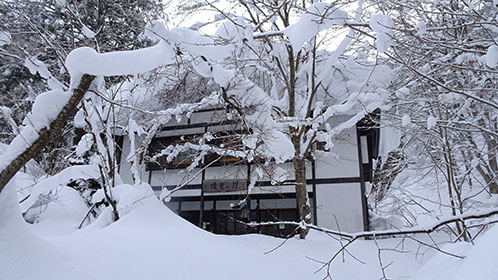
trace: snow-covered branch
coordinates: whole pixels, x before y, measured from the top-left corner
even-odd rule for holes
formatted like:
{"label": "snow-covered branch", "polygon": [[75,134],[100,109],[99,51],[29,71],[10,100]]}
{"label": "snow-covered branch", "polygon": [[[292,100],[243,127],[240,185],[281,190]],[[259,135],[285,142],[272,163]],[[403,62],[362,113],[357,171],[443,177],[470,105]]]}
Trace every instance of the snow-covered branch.
{"label": "snow-covered branch", "polygon": [[[455,222],[462,222],[468,220],[483,219],[491,216],[498,215],[498,208],[494,208],[487,211],[483,211],[448,217],[449,218],[442,219],[429,225],[423,226],[419,226],[408,228],[403,228],[390,230],[374,231],[370,231],[351,233],[335,230],[333,230],[309,224],[287,221],[272,222],[252,223],[245,223],[249,226],[269,226],[282,224],[308,228],[314,230],[337,236],[348,239],[355,240],[361,238],[369,238],[406,235],[419,234],[429,234],[434,232],[442,227]],[[492,224],[493,222],[482,221],[480,225]]]}
{"label": "snow-covered branch", "polygon": [[24,126],[20,134],[14,138],[6,152],[0,156],[0,193],[13,176],[31,159],[40,153],[43,148],[59,134],[66,123],[76,112],[77,106],[89,88],[95,76],[85,74],[81,78],[77,87],[72,90],[72,94],[68,100],[56,115],[55,119],[47,121],[43,111],[33,114],[31,117],[38,122],[43,122],[36,125],[29,124]]}

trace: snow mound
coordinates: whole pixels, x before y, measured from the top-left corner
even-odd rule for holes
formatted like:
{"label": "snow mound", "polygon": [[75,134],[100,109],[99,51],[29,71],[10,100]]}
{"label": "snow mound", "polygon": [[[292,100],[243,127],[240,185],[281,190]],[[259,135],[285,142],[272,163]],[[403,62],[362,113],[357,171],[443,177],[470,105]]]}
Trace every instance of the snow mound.
{"label": "snow mound", "polygon": [[496,260],[498,256],[498,241],[497,243],[498,230],[498,226],[493,226],[482,236],[477,239],[473,247],[471,243],[458,243],[445,246],[441,249],[466,257],[464,259],[460,259],[443,254],[437,254],[424,265],[413,279],[425,280],[440,279],[466,280],[468,279],[491,280],[496,279],[498,274],[498,266],[496,266]]}
{"label": "snow mound", "polygon": [[[305,272],[289,271],[285,264],[272,256],[264,255],[264,251],[249,244],[242,244],[236,239],[225,236],[217,236],[200,229],[181,218],[166,207],[155,197],[147,197],[135,203],[133,209],[114,223],[106,227],[99,229],[87,228],[67,238],[59,239],[56,246],[62,248],[70,255],[74,256],[80,260],[74,264],[79,269],[85,271],[92,271],[92,275],[113,275],[113,279],[222,279],[263,279],[274,278],[295,279],[295,277],[305,277]],[[134,196],[147,189],[145,185],[132,192],[131,186],[125,186],[114,194],[126,205],[135,200]]]}
{"label": "snow mound", "polygon": [[[0,279],[30,280],[35,279],[134,279],[274,279],[324,279],[327,272],[319,261],[326,261],[341,247],[340,243],[323,233],[311,232],[306,241],[292,238],[272,253],[266,253],[282,244],[282,239],[254,234],[242,236],[215,235],[199,228],[184,220],[167,208],[153,194],[149,184],[136,185],[121,185],[114,188],[113,196],[117,201],[121,215],[119,220],[99,227],[89,226],[70,234],[47,237],[43,241],[32,230],[22,219],[15,197],[14,187],[10,186],[0,194],[0,271]],[[377,279],[381,277],[376,246],[372,241],[359,240],[347,248],[349,254],[335,260],[330,268],[333,279]],[[418,250],[418,242],[405,241],[413,253],[402,254],[390,250],[381,252],[384,261],[392,263],[386,271],[391,279],[407,278],[421,264],[412,257]],[[498,249],[492,237],[496,230],[478,240],[483,248],[490,245]],[[377,241],[382,247],[393,248],[400,242],[396,238]],[[485,264],[489,265],[493,258],[489,258]],[[476,251],[476,262],[481,260]]]}
{"label": "snow mound", "polygon": [[56,248],[52,245],[42,240],[31,231],[21,216],[15,193],[15,184],[11,181],[0,194],[0,279],[14,279],[18,280],[27,279],[49,279],[53,280],[78,279],[87,279],[85,280],[98,279],[92,277],[85,272],[79,270],[71,264],[76,261],[62,254],[62,251]]}
{"label": "snow mound", "polygon": [[24,201],[21,205],[21,209],[23,213],[25,212],[35,204],[41,196],[45,196],[52,192],[56,189],[63,185],[68,183],[72,179],[76,179],[80,178],[84,179],[95,178],[99,178],[100,174],[97,166],[89,165],[81,165],[77,166],[72,166],[65,169],[56,175],[43,180],[40,180],[37,184],[33,186],[30,197]]}

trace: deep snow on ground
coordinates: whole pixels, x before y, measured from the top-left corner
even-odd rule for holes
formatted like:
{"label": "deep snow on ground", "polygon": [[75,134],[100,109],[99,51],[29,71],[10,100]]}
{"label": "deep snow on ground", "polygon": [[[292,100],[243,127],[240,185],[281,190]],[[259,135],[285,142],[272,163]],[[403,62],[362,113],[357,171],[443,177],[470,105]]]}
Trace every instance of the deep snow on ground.
{"label": "deep snow on ground", "polygon": [[[134,207],[117,222],[107,225],[97,222],[81,230],[64,230],[58,233],[45,228],[55,226],[53,221],[32,225],[25,223],[20,214],[12,186],[8,186],[0,195],[0,280],[45,279],[117,279],[121,280],[130,279],[323,279],[329,270],[333,279],[381,279],[383,275],[380,266],[386,267],[384,271],[388,279],[470,279],[495,279],[498,269],[493,265],[498,249],[496,239],[498,228],[493,228],[477,240],[475,246],[468,244],[447,244],[444,249],[468,257],[462,260],[439,253],[410,239],[394,238],[377,240],[359,240],[349,246],[347,252],[338,256],[330,268],[322,268],[321,262],[329,260],[341,246],[340,242],[323,233],[311,232],[307,240],[289,239],[282,245],[283,239],[259,235],[229,236],[215,235],[202,230],[183,220],[164,206],[153,196],[134,203]],[[77,228],[66,219],[61,219],[60,228]],[[419,235],[421,241],[431,243],[431,239]]]}

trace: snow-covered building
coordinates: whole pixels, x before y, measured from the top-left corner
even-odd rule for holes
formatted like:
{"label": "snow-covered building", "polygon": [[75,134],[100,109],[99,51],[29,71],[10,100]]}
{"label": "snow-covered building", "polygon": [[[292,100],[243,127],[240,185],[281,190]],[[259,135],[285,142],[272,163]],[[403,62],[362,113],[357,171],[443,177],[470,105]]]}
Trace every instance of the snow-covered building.
{"label": "snow-covered building", "polygon": [[[152,160],[145,160],[142,167],[142,180],[149,183],[158,194],[165,188],[173,192],[166,203],[168,207],[187,220],[211,232],[222,234],[236,234],[256,232],[278,236],[286,236],[294,231],[293,227],[283,224],[259,227],[250,227],[238,221],[251,222],[276,221],[297,221],[298,215],[295,188],[293,184],[294,175],[291,161],[280,164],[271,164],[261,167],[256,160],[250,162],[234,156],[220,156],[215,153],[209,153],[203,156],[199,166],[187,173],[187,168],[195,158],[185,149],[168,162],[165,157],[159,157]],[[377,157],[379,137],[379,129],[374,125],[379,114],[373,114],[359,121],[356,126],[346,130],[335,140],[332,148],[328,150],[320,143],[316,144],[313,154],[307,162],[307,188],[312,210],[312,223],[324,227],[349,232],[368,230],[368,214],[365,192],[365,183],[371,180],[373,158]],[[153,155],[173,144],[195,143],[201,135],[211,134],[219,146],[237,144],[232,135],[240,129],[240,124],[229,120],[224,110],[207,109],[194,112],[189,118],[185,118],[181,121],[173,120],[163,126],[150,143],[148,155]],[[120,174],[125,182],[132,182],[131,166],[125,159],[130,151],[130,141],[122,141],[122,156],[120,168]],[[248,188],[252,175],[258,167],[264,170],[263,180],[261,176],[248,196]],[[337,116],[328,121],[332,127],[351,117],[349,116]],[[286,178],[276,183],[275,176]],[[273,174],[276,169],[286,174]]]}

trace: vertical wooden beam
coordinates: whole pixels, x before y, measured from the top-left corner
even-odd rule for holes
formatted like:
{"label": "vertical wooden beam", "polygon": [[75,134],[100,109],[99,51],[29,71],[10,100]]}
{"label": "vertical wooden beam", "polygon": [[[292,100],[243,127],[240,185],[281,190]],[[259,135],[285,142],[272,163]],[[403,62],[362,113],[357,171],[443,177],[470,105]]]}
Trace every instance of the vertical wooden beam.
{"label": "vertical wooden beam", "polygon": [[364,231],[369,231],[369,220],[368,207],[366,197],[365,184],[365,180],[363,170],[363,162],[361,141],[360,130],[356,124],[356,137],[357,141],[358,159],[360,178],[361,199],[362,207],[363,219],[363,223]]}
{"label": "vertical wooden beam", "polygon": [[[203,167],[201,177],[201,185],[200,204],[199,223],[199,227],[202,228],[204,209],[204,188],[205,174],[205,170]],[[204,128],[204,134],[207,133],[207,124]],[[203,158],[203,162],[204,164],[204,160]]]}
{"label": "vertical wooden beam", "polygon": [[311,162],[312,166],[312,182],[313,200],[313,206],[312,210],[313,218],[314,225],[317,225],[317,202],[316,183],[316,165],[314,157]]}

